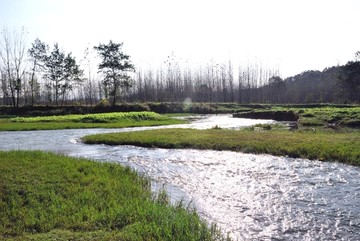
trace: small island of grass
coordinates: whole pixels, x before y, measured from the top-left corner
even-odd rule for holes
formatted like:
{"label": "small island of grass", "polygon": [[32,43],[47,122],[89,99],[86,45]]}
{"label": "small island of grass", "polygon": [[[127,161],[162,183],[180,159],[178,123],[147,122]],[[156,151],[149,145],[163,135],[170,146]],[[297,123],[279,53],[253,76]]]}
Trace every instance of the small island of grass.
{"label": "small island of grass", "polygon": [[13,131],[36,130],[72,129],[87,128],[120,128],[129,127],[152,126],[179,124],[186,123],[186,121],[169,117],[152,112],[117,112],[109,113],[87,114],[76,114],[60,115],[48,116],[26,117],[4,118],[0,119],[0,131]]}
{"label": "small island of grass", "polygon": [[337,161],[356,165],[360,165],[360,133],[356,130],[338,132],[331,130],[320,130],[316,131],[308,130],[300,130],[292,132],[287,130],[272,129],[268,130],[257,131],[251,128],[240,130],[230,130],[217,128],[206,130],[182,129],[166,129],[121,133],[102,134],[86,136],[81,139],[86,143],[91,144],[128,145],[133,145],[147,147],[174,148],[189,148],[238,151],[247,153],[264,154],[270,154],[280,156],[286,156],[300,158],[317,159],[327,161]]}

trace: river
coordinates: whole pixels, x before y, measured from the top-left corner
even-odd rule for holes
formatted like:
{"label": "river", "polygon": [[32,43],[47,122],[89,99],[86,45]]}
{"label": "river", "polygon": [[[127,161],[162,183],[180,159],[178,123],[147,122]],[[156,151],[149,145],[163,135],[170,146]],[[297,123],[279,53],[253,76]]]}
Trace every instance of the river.
{"label": "river", "polygon": [[[227,151],[162,149],[156,148],[144,148],[129,146],[85,145],[79,141],[80,137],[89,134],[122,131],[132,131],[158,128],[160,127],[143,127],[139,128],[109,129],[87,129],[11,132],[0,132],[1,150],[20,149],[45,150],[80,157],[84,157],[100,161],[114,162],[129,166],[151,178],[153,190],[165,188],[171,196],[173,202],[183,201],[194,206],[207,221],[216,223],[235,240],[360,240],[360,168],[338,163],[331,163],[265,155],[254,155]],[[260,123],[269,123],[269,120],[255,120],[232,118],[228,114],[218,116],[207,116],[195,120],[190,124],[174,126],[202,129],[217,125],[224,128],[237,128]]]}

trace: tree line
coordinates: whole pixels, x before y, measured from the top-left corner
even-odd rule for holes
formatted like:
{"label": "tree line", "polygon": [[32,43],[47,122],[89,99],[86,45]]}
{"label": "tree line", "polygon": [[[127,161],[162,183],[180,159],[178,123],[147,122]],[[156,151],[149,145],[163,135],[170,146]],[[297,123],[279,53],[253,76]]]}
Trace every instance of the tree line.
{"label": "tree line", "polygon": [[[92,47],[102,59],[98,66],[98,71],[101,75],[101,80],[92,79],[89,73],[88,79],[84,74],[84,71],[72,53],[65,53],[56,42],[51,50],[48,45],[39,39],[35,39],[30,48],[25,48],[26,44],[25,37],[26,33],[24,29],[18,32],[11,32],[5,29],[1,32],[0,49],[0,74],[1,88],[0,92],[2,101],[1,105],[8,106],[19,107],[19,105],[30,105],[41,104],[61,106],[75,103],[86,104],[93,104],[98,102],[102,99],[112,99],[112,105],[116,104],[123,88],[131,88],[133,81],[129,73],[134,71],[134,67],[130,61],[130,57],[121,51],[122,43],[115,43],[111,41],[107,44],[102,44]],[[84,57],[86,60],[87,54]]]}
{"label": "tree line", "polygon": [[[97,66],[98,75],[93,75],[90,64],[93,60],[88,49],[82,61],[78,61],[71,53],[65,53],[56,42],[50,49],[50,46],[36,38],[27,49],[26,44],[25,31],[11,32],[5,29],[1,32],[0,49],[0,105],[17,107],[21,105],[115,105],[120,102],[180,102],[187,100],[198,102],[278,103],[360,103],[360,52],[356,52],[355,61],[349,61],[346,65],[327,68],[322,71],[307,71],[285,79],[281,79],[279,69],[266,66],[259,63],[254,63],[234,67],[231,61],[224,63],[217,63],[212,61],[203,66],[182,66],[173,55],[168,57],[158,69],[138,69],[131,63],[130,56],[121,51],[123,44],[110,41],[106,44],[100,44],[92,48],[98,56],[100,61]],[[86,67],[83,62],[88,63]]]}

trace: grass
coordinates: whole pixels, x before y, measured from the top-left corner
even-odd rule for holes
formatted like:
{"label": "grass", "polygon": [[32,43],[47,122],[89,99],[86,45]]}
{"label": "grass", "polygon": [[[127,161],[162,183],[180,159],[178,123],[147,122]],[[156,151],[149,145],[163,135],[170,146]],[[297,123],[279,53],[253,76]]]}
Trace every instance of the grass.
{"label": "grass", "polygon": [[27,123],[40,122],[70,122],[93,123],[113,123],[124,120],[131,120],[135,121],[144,120],[154,120],[165,119],[160,115],[153,112],[115,112],[111,113],[85,114],[82,115],[78,114],[67,115],[49,116],[27,117],[21,117],[11,118],[10,121],[15,122],[23,122]]}
{"label": "grass", "polygon": [[317,159],[327,161],[337,161],[356,165],[360,165],[360,135],[359,131],[340,132],[330,131],[298,131],[292,132],[285,130],[276,130],[252,131],[255,129],[237,130],[238,131],[214,128],[207,130],[179,129],[166,129],[134,132],[102,134],[86,136],[81,139],[88,144],[100,143],[112,145],[133,145],[147,147],[176,148],[189,148],[238,151],[257,154],[264,153],[280,156],[298,157],[312,159]]}
{"label": "grass", "polygon": [[70,115],[50,116],[28,117],[24,117],[4,118],[0,119],[0,131],[9,131],[32,130],[68,129],[85,128],[119,128],[128,127],[149,126],[164,125],[185,123],[185,121],[168,117],[152,112],[117,112],[113,113],[90,114],[80,115]]}
{"label": "grass", "polygon": [[298,109],[297,111],[299,114],[300,120],[299,118],[299,123],[305,126],[315,126],[333,123],[342,126],[360,126],[360,107],[350,107],[346,108],[332,107],[324,107],[322,108],[314,108]]}
{"label": "grass", "polygon": [[89,160],[73,158],[37,151],[0,151],[0,239],[11,240],[224,240],[215,226],[210,227],[202,221],[194,210],[185,207],[180,203],[176,205],[170,205],[166,193],[160,192],[157,196],[151,193],[149,180],[140,176],[130,169],[116,164],[94,162]]}
{"label": "grass", "polygon": [[265,109],[256,109],[249,112],[239,112],[233,116],[240,117],[247,117],[251,118],[251,115],[254,115],[254,117],[258,117],[262,114],[267,115],[272,118],[277,117],[282,117],[281,114],[288,113],[293,113],[299,117],[298,123],[303,126],[325,126],[329,124],[335,124],[336,126],[355,127],[360,127],[360,106],[339,107],[333,106],[313,107],[309,108],[303,107],[292,107],[274,106],[270,106]]}

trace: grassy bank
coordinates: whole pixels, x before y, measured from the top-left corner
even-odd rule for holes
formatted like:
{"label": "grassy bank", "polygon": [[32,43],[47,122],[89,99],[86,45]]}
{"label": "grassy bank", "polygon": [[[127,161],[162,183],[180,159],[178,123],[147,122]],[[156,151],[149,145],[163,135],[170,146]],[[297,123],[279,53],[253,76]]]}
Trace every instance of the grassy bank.
{"label": "grassy bank", "polygon": [[0,239],[11,240],[222,240],[218,232],[208,227],[193,210],[186,209],[181,204],[173,206],[169,204],[167,196],[162,192],[155,197],[151,192],[149,182],[146,178],[140,177],[133,171],[116,164],[94,162],[82,159],[78,159],[37,151],[11,151],[9,152],[0,152]]}
{"label": "grassy bank", "polygon": [[299,157],[311,159],[318,159],[328,161],[337,161],[356,165],[360,165],[360,133],[356,131],[338,133],[333,131],[298,131],[292,132],[285,130],[254,131],[249,129],[236,131],[223,129],[198,130],[188,129],[163,129],[161,130],[156,130],[136,132],[103,134],[87,136],[82,138],[84,142],[89,144],[98,143],[102,143],[112,145],[132,145],[148,147],[175,148],[188,148],[203,149],[226,150],[239,151],[249,153],[266,153],[281,156]]}
{"label": "grassy bank", "polygon": [[326,126],[330,125],[334,127],[360,127],[360,106],[338,107],[334,106],[308,107],[304,106],[300,107],[288,106],[290,107],[282,106],[268,106],[268,108],[258,109],[254,109],[250,111],[235,113],[234,117],[252,118],[267,119],[273,119],[283,121],[297,121],[302,126]]}
{"label": "grassy bank", "polygon": [[9,131],[32,130],[66,129],[85,128],[119,128],[128,127],[149,126],[164,125],[185,123],[185,121],[167,117],[153,112],[117,112],[115,113],[109,113],[87,114],[80,115],[76,114],[70,115],[48,116],[26,117],[4,118],[0,119],[0,131]]}

